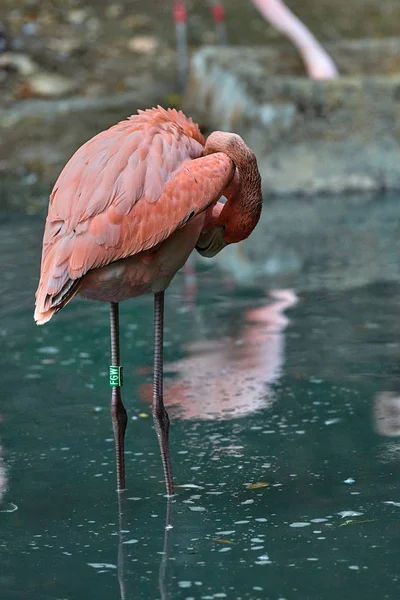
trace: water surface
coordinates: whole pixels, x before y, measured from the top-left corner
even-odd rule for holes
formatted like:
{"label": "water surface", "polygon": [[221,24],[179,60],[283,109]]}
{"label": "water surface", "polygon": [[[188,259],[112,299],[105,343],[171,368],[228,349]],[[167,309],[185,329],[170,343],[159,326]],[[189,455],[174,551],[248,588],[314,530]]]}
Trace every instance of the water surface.
{"label": "water surface", "polygon": [[157,445],[151,419],[150,392],[152,352],[152,299],[146,297],[122,305],[122,359],[125,369],[124,398],[129,415],[127,438],[127,488],[118,513],[107,379],[109,339],[107,306],[76,299],[46,327],[37,328],[32,321],[32,304],[38,269],[41,222],[8,219],[1,226],[0,333],[1,337],[0,476],[0,596],[2,600],[171,599],[176,600],[325,598],[394,599],[398,594],[400,414],[399,327],[398,313],[400,285],[383,282],[344,292],[332,289],[318,292],[253,288],[235,289],[215,269],[202,269],[199,291],[193,308],[184,303],[183,277],[179,275],[168,293],[166,305],[166,399],[170,405],[172,457],[178,493],[167,506]]}

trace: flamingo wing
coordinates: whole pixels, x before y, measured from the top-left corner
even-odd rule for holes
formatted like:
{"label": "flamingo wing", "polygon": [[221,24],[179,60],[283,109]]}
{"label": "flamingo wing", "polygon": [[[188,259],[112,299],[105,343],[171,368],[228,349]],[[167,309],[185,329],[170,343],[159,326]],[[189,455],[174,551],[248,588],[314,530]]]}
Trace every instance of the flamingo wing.
{"label": "flamingo wing", "polygon": [[193,216],[202,212],[220,197],[234,175],[235,168],[231,160],[222,152],[202,157],[203,144],[180,129],[169,125],[137,128],[128,119],[94,137],[81,147],[72,157],[58,178],[51,195],[43,242],[41,277],[36,295],[36,316],[55,308],[60,309],[78,291],[79,281],[88,271],[151,248],[164,240]]}

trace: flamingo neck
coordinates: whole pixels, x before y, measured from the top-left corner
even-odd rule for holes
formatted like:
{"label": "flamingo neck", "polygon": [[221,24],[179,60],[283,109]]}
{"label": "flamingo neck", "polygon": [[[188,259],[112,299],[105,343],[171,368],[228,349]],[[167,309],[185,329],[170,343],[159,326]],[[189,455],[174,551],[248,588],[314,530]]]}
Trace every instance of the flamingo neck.
{"label": "flamingo neck", "polygon": [[232,243],[240,241],[247,238],[258,223],[261,213],[262,204],[261,179],[254,154],[251,152],[251,156],[247,156],[246,160],[234,162],[237,168],[233,181],[225,192],[227,198],[227,202],[218,219],[217,225],[225,226],[224,240],[228,243]]}
{"label": "flamingo neck", "polygon": [[204,155],[220,152],[225,153],[232,161],[236,168],[235,176],[224,193],[227,198],[227,201],[217,220],[217,225],[224,228],[223,240],[227,243],[232,243],[240,241],[248,237],[256,225],[260,217],[262,204],[261,179],[257,164],[256,157],[240,136],[236,134],[217,131],[212,133],[208,138],[204,150]]}

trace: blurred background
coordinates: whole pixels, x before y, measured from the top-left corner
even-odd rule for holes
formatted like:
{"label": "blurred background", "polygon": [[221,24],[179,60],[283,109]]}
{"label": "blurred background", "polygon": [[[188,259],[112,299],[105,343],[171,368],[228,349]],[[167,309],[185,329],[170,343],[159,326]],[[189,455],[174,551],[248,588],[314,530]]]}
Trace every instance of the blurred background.
{"label": "blurred background", "polygon": [[[288,0],[287,4],[329,52],[347,81],[316,90],[305,82],[283,89],[276,77],[307,74],[302,62],[290,42],[256,9],[269,1],[231,0],[224,5],[227,39],[233,47],[222,53],[218,50],[196,58],[185,102],[177,81],[177,58],[173,0],[123,0],[116,2],[97,0],[37,1],[3,0],[0,7],[0,163],[2,203],[21,204],[21,196],[4,189],[4,179],[14,175],[28,184],[42,182],[50,186],[69,157],[78,146],[97,132],[141,108],[159,104],[183,106],[201,120],[203,127],[236,127],[252,144],[255,129],[260,129],[261,112],[265,115],[259,135],[266,143],[255,140],[261,164],[265,152],[275,148],[282,132],[296,129],[296,145],[307,135],[298,129],[298,120],[316,128],[311,112],[323,123],[305,141],[319,135],[340,138],[357,123],[357,134],[365,125],[369,135],[373,135],[358,75],[393,76],[399,73],[399,43],[397,39],[400,6],[397,0],[337,0]],[[340,165],[328,176],[324,173],[317,176],[316,167],[309,164],[307,174],[290,185],[285,180],[297,157],[281,167],[274,162],[276,177],[267,169],[274,191],[363,189],[392,184],[394,175],[379,166],[379,175],[367,177],[370,166],[367,158],[348,172]],[[187,37],[191,53],[219,40],[210,8],[221,3],[187,0]],[[391,96],[398,107],[397,84],[382,80],[378,91],[373,83],[363,83],[372,97],[380,96],[377,109],[387,135]],[[234,119],[223,118],[213,99],[216,91],[227,114],[234,113]],[[44,200],[30,198],[26,210],[34,211],[45,206]],[[229,99],[229,80],[236,90],[235,98]],[[289,105],[294,105],[296,128],[291,120]],[[283,103],[289,113],[278,112]],[[265,104],[270,108],[266,121]],[[397,129],[391,120],[390,130]],[[334,152],[326,157],[333,161]]]}
{"label": "blurred background", "polygon": [[[312,44],[295,44],[271,16],[259,11],[277,0],[225,0],[225,31],[221,35],[220,2],[186,0],[187,19],[175,21],[183,2],[148,0],[2,0],[0,4],[0,519],[0,596],[6,600],[102,599],[200,598],[285,599],[398,598],[399,488],[397,470],[400,454],[400,318],[400,227],[398,194],[400,187],[400,2],[396,0],[287,0],[287,5],[312,34]],[[151,418],[152,344],[152,297],[143,297],[121,305],[121,341],[125,380],[123,393],[129,416],[127,435],[127,547],[121,542],[115,495],[114,453],[109,410],[107,371],[109,348],[108,306],[76,299],[46,327],[37,328],[33,321],[34,294],[38,279],[43,228],[51,186],[71,154],[92,135],[141,109],[158,104],[181,108],[200,123],[204,133],[217,129],[237,131],[256,152],[263,180],[264,206],[262,220],[246,243],[226,249],[212,261],[196,260],[189,274],[178,273],[166,296],[165,395],[170,411],[172,456],[178,490],[168,550],[161,466]],[[332,61],[336,73],[320,77],[321,56]],[[187,73],[184,46],[185,32],[190,50]]]}

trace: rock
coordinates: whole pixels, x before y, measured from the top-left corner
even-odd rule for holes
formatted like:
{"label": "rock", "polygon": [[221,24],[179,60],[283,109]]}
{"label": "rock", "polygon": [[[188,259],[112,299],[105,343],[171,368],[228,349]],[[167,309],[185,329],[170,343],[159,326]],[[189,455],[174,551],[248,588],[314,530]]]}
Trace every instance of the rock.
{"label": "rock", "polygon": [[125,28],[135,30],[133,29],[145,28],[149,28],[153,26],[153,19],[147,15],[139,14],[132,14],[127,16],[123,19],[122,24]]}
{"label": "rock", "polygon": [[87,19],[89,14],[87,10],[83,8],[77,8],[69,11],[67,16],[68,20],[71,24],[78,25],[82,25]]}
{"label": "rock", "polygon": [[120,4],[111,4],[106,8],[105,13],[107,17],[107,18],[111,18],[114,19],[119,18],[122,13],[123,9],[122,5]]}
{"label": "rock", "polygon": [[86,24],[88,30],[92,37],[97,34],[100,30],[102,26],[102,24],[101,20],[97,17],[93,16],[93,17],[89,18]]}
{"label": "rock", "polygon": [[84,44],[77,38],[67,38],[54,38],[49,40],[48,47],[62,57],[69,58],[71,55],[84,52],[85,48]]}
{"label": "rock", "polygon": [[33,36],[37,35],[38,31],[38,24],[33,21],[29,21],[25,23],[22,26],[21,30],[24,35],[29,36]]}
{"label": "rock", "polygon": [[155,37],[147,35],[142,35],[133,37],[128,41],[127,46],[130,51],[135,52],[141,54],[150,55],[154,55],[159,46],[159,42]]}
{"label": "rock", "polygon": [[0,69],[4,68],[11,69],[16,71],[23,76],[29,76],[36,72],[39,68],[38,66],[28,55],[20,53],[7,52],[0,54]]}
{"label": "rock", "polygon": [[25,83],[27,89],[31,96],[46,97],[59,97],[69,95],[76,89],[76,85],[74,81],[61,75],[53,73],[40,72],[28,78]]}

